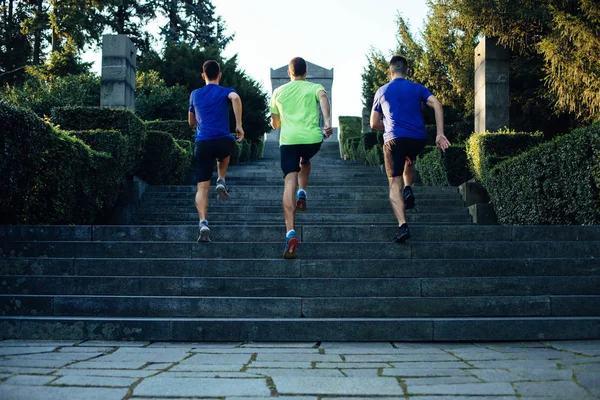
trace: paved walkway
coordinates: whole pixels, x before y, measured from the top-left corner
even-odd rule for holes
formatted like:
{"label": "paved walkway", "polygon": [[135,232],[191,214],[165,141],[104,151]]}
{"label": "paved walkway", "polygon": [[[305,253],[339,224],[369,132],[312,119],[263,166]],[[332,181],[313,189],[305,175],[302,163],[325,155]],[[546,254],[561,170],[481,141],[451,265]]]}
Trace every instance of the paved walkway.
{"label": "paved walkway", "polygon": [[0,341],[0,399],[88,400],[137,399],[261,399],[272,398],[300,400],[334,399],[417,399],[421,400],[460,399],[521,399],[583,399],[600,397],[600,341],[450,344],[435,343],[175,343],[76,341],[45,342],[41,341],[8,341]]}

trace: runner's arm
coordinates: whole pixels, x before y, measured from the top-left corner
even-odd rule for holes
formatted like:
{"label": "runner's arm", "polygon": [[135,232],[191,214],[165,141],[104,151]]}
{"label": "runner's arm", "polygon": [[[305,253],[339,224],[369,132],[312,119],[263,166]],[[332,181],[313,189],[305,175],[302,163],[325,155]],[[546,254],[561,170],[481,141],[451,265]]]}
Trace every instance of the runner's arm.
{"label": "runner's arm", "polygon": [[271,125],[274,130],[279,129],[281,125],[281,121],[280,116],[279,114],[273,114],[272,112],[271,117]]}
{"label": "runner's arm", "polygon": [[236,126],[235,130],[237,135],[237,140],[240,141],[244,138],[244,131],[242,127],[242,102],[240,97],[236,92],[231,92],[227,97],[231,100],[235,118],[236,122]]}
{"label": "runner's arm", "polygon": [[188,122],[191,127],[196,126],[197,124],[196,118],[194,113],[190,112],[188,112]]}
{"label": "runner's arm", "polygon": [[434,96],[432,95],[427,98],[427,105],[434,109],[436,125],[436,132],[437,130],[436,139],[436,146],[440,148],[444,152],[450,145],[450,143],[444,134],[444,123],[443,108],[441,102]]}
{"label": "runner's arm", "polygon": [[370,125],[372,129],[384,131],[385,129],[383,122],[382,115],[382,113],[372,110],[370,117]]}
{"label": "runner's arm", "polygon": [[324,90],[319,90],[318,95],[319,101],[324,120],[324,129],[327,139],[333,132],[331,125],[331,120],[330,103],[326,93]]}

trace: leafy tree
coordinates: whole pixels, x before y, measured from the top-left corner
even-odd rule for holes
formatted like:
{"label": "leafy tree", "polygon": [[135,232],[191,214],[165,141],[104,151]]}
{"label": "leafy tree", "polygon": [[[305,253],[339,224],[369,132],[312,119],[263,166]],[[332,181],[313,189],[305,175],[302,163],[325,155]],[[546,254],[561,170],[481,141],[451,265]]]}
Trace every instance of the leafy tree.
{"label": "leafy tree", "polygon": [[155,1],[145,0],[140,1],[132,0],[103,0],[104,10],[104,23],[116,33],[119,34],[127,35],[142,53],[149,50],[149,35],[142,30],[144,24],[139,21],[146,21],[155,16],[156,6]]}
{"label": "leafy tree", "polygon": [[21,32],[21,25],[27,17],[27,8],[24,2],[9,0],[2,0],[0,3],[0,83],[13,83],[21,81],[24,76],[24,67],[30,61],[31,47],[26,35]]}
{"label": "leafy tree", "polygon": [[186,118],[188,106],[189,93],[187,89],[179,85],[168,87],[157,71],[149,71],[147,72],[137,72],[136,77],[136,101],[135,112],[141,119],[148,120],[178,120]]}
{"label": "leafy tree", "polygon": [[20,107],[28,107],[39,116],[50,115],[52,108],[64,106],[100,106],[100,78],[91,73],[53,77],[47,76],[41,68],[28,67],[25,82],[21,85],[7,86],[0,96],[9,102]]}
{"label": "leafy tree", "polygon": [[[600,5],[595,0],[529,0],[511,1],[477,0],[442,0],[455,11],[462,24],[480,32],[484,35],[497,37],[500,43],[519,55],[535,61],[532,63],[540,66],[543,72],[537,93],[537,97],[547,97],[552,104],[556,113],[572,112],[577,118],[579,123],[592,121],[600,117],[600,98],[599,94],[600,66],[598,55],[600,48]],[[568,116],[563,115],[561,120],[569,120]]]}

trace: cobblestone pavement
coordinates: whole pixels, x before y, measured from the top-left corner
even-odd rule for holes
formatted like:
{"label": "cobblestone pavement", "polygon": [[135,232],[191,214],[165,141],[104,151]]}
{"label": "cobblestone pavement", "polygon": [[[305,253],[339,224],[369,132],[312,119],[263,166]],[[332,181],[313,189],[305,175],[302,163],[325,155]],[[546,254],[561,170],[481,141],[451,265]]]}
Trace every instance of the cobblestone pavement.
{"label": "cobblestone pavement", "polygon": [[460,399],[492,399],[497,400],[520,399],[584,399],[600,397],[600,341],[572,341],[550,342],[449,344],[439,343],[187,343],[76,341],[8,341],[0,341],[0,399],[88,400],[137,399],[263,399],[272,398],[300,400],[335,399],[417,399],[421,400]]}

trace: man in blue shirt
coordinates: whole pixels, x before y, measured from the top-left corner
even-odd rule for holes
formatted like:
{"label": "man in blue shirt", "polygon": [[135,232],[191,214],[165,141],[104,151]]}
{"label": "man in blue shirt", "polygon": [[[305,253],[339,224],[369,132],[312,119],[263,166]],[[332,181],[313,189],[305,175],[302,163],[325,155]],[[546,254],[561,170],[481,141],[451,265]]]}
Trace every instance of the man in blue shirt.
{"label": "man in blue shirt", "polygon": [[197,182],[197,190],[195,201],[200,220],[198,242],[209,242],[210,231],[207,220],[208,202],[208,195],[213,169],[213,163],[216,158],[218,177],[216,183],[217,199],[222,200],[229,200],[229,195],[225,181],[225,176],[235,144],[235,138],[230,134],[229,123],[229,102],[232,104],[236,122],[235,130],[238,142],[244,138],[244,131],[242,127],[242,103],[240,97],[233,89],[221,87],[219,83],[222,76],[219,64],[212,59],[204,63],[202,76],[206,83],[204,87],[195,90],[191,93],[188,120],[190,126],[197,126],[195,138],[194,157],[194,172]]}
{"label": "man in blue shirt", "polygon": [[443,125],[443,108],[440,102],[427,88],[405,79],[408,69],[407,60],[401,56],[394,56],[390,61],[389,71],[391,79],[389,83],[379,88],[375,95],[370,118],[371,129],[384,130],[384,155],[386,170],[389,181],[389,196],[392,207],[399,224],[393,242],[402,243],[411,236],[406,222],[405,209],[414,208],[415,199],[412,188],[414,177],[414,160],[424,147],[426,143],[425,127],[421,111],[421,104],[425,104],[434,109],[437,132],[436,139],[436,144],[443,152],[451,145],[444,134]]}

